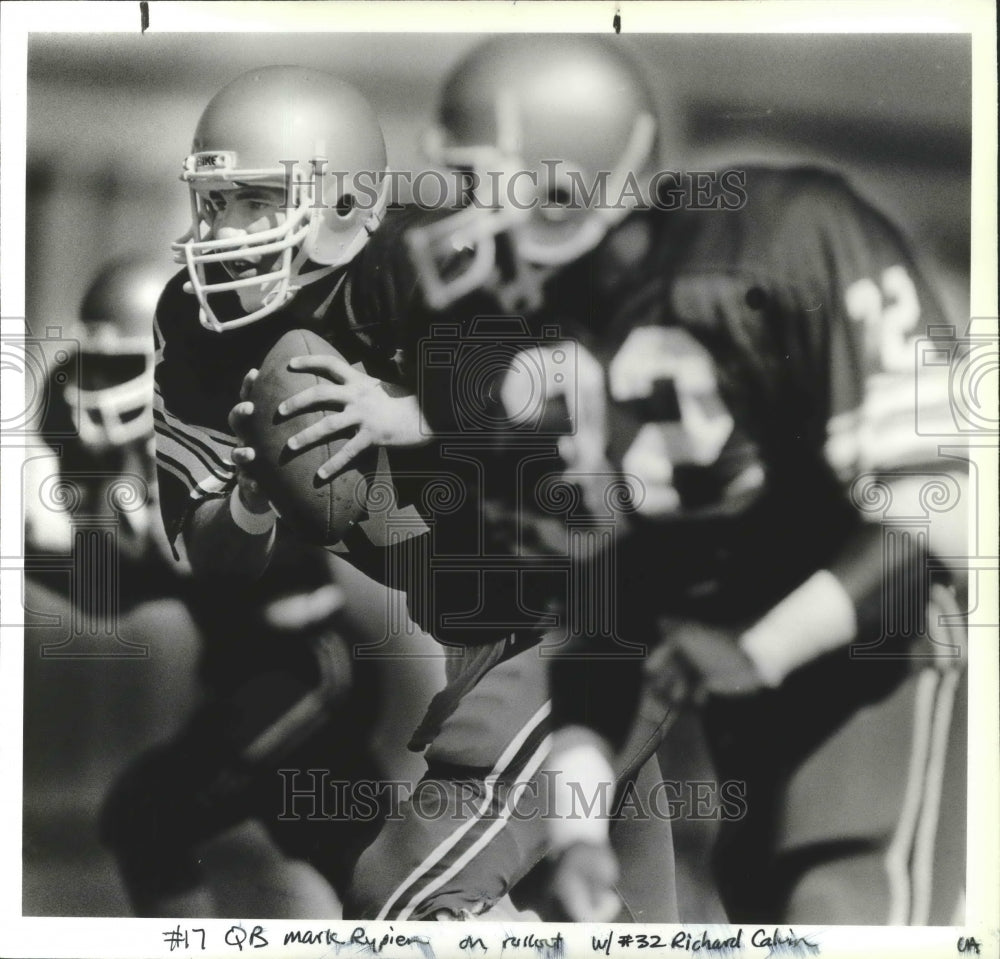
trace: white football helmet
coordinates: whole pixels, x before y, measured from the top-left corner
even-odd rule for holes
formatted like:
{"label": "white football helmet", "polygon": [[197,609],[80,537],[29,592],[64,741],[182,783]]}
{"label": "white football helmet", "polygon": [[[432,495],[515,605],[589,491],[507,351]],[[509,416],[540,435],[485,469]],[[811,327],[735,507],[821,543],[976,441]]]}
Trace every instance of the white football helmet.
{"label": "white football helmet", "polygon": [[[541,272],[572,262],[597,245],[610,228],[621,221],[642,199],[634,187],[643,183],[656,157],[657,125],[651,95],[636,68],[607,41],[585,36],[511,35],[495,39],[474,50],[448,75],[439,105],[439,125],[428,133],[425,148],[432,161],[466,171],[472,183],[466,208],[430,226],[411,230],[407,238],[429,304],[439,309],[476,288],[490,287],[507,307],[538,305]],[[503,234],[512,249],[501,251],[496,240]],[[462,256],[465,268],[456,271],[454,261]]]}
{"label": "white football helmet", "polygon": [[[389,193],[385,145],[379,123],[370,105],[354,88],[324,72],[295,66],[272,66],[242,74],[216,94],[201,116],[181,177],[190,187],[192,224],[188,233],[173,245],[176,260],[187,265],[191,281],[184,288],[198,297],[202,326],[217,332],[238,328],[265,317],[285,305],[303,285],[317,281],[352,259],[383,219]],[[285,221],[265,231],[221,238],[211,235],[215,209],[210,194],[247,186],[273,187],[284,192]],[[232,290],[238,294],[245,314],[221,320],[210,301],[211,295]],[[262,258],[274,267],[258,275],[238,276],[249,271],[237,267],[260,262]]]}

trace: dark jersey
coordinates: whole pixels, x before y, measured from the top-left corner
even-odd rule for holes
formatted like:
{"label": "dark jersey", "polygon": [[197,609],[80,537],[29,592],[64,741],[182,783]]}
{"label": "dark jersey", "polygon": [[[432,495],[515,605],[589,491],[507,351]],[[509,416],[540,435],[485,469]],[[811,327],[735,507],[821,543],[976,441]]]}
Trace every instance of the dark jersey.
{"label": "dark jersey", "polygon": [[[859,513],[849,490],[858,476],[926,463],[935,450],[916,429],[917,340],[946,322],[938,302],[897,230],[834,174],[814,168],[777,169],[747,168],[744,207],[734,210],[635,213],[585,261],[573,268],[572,286],[588,290],[583,319],[580,348],[589,351],[605,373],[607,407],[577,429],[601,433],[588,444],[606,449],[610,468],[623,474],[633,498],[625,561],[664,608],[739,618],[757,615],[826,561]],[[573,293],[557,298],[565,315]]]}
{"label": "dark jersey", "polygon": [[[586,562],[615,571],[606,616],[622,642],[653,644],[659,640],[664,619],[690,617],[736,629],[747,627],[814,572],[832,563],[864,521],[864,478],[929,463],[937,450],[917,428],[917,420],[947,415],[946,392],[917,383],[928,371],[917,367],[917,340],[946,322],[937,300],[897,230],[835,174],[812,168],[779,169],[747,168],[745,205],[737,211],[636,212],[590,256],[567,271],[558,311],[581,318],[581,344],[605,373],[604,410],[577,425],[589,448],[606,449],[609,469],[622,477],[632,499],[626,522],[619,523],[613,564],[600,554]],[[626,663],[579,666],[566,658],[553,670],[555,721],[593,725],[620,744],[638,688],[639,672]],[[607,638],[591,637],[591,653],[608,646]]]}

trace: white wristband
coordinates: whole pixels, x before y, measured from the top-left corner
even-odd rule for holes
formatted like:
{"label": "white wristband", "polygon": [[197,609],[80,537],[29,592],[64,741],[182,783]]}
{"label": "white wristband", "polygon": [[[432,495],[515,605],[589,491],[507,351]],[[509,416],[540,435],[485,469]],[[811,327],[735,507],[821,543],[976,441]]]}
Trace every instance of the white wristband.
{"label": "white wristband", "polygon": [[273,530],[277,515],[273,509],[269,509],[266,513],[254,513],[247,509],[243,503],[237,486],[233,490],[229,500],[230,514],[235,524],[243,531],[251,535],[262,535]]}
{"label": "white wristband", "polygon": [[848,645],[856,636],[857,624],[853,602],[837,578],[828,570],[819,570],[767,613],[741,636],[739,643],[742,650],[751,660],[766,683],[773,687],[779,686],[790,673],[824,654]]}

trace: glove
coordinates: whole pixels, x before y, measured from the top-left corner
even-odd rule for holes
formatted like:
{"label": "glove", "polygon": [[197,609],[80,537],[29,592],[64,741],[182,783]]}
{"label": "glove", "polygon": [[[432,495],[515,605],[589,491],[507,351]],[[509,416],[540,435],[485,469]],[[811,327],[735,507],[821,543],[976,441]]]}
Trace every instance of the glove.
{"label": "glove", "polygon": [[769,688],[750,658],[738,645],[739,632],[694,621],[668,621],[660,624],[665,636],[664,640],[651,654],[644,665],[648,684],[663,699],[674,707],[688,704],[700,706],[710,697],[734,698],[752,696]]}
{"label": "glove", "polygon": [[572,844],[550,859],[550,877],[548,887],[553,900],[552,911],[558,915],[551,918],[557,921],[588,922],[607,922],[616,918],[621,910],[621,901],[615,887],[619,877],[618,861],[609,844],[581,842]]}

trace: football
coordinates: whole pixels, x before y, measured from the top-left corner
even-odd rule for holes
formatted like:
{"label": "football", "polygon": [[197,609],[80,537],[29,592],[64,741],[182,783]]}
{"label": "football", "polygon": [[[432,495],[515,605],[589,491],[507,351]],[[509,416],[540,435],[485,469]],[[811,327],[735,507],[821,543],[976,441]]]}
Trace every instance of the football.
{"label": "football", "polygon": [[311,354],[342,355],[323,339],[308,330],[292,330],[282,336],[265,357],[249,397],[255,406],[248,438],[256,453],[254,474],[285,523],[305,542],[326,546],[341,540],[349,524],[365,517],[369,481],[376,468],[377,451],[373,446],[366,449],[338,474],[323,482],[317,480],[316,471],[356,432],[353,426],[331,439],[293,452],[285,446],[289,438],[324,417],[329,409],[310,410],[287,416],[278,415],[278,405],[295,394],[324,380],[313,373],[288,369],[291,358]]}

